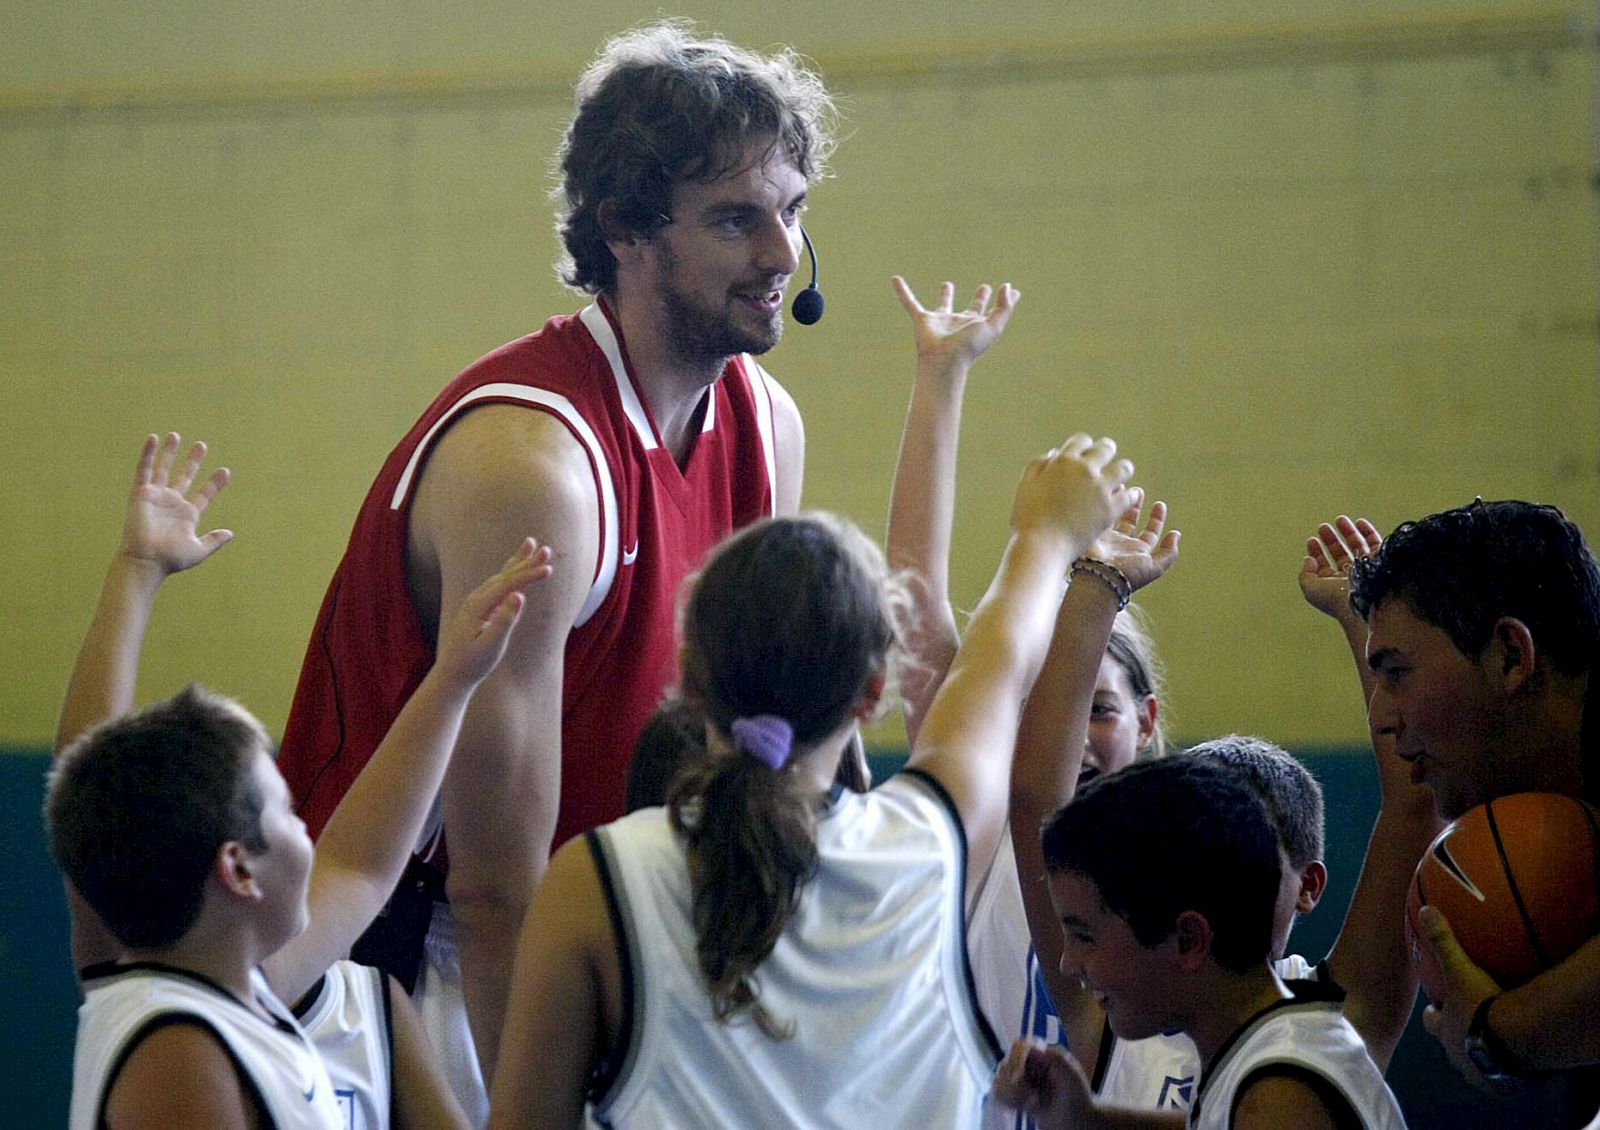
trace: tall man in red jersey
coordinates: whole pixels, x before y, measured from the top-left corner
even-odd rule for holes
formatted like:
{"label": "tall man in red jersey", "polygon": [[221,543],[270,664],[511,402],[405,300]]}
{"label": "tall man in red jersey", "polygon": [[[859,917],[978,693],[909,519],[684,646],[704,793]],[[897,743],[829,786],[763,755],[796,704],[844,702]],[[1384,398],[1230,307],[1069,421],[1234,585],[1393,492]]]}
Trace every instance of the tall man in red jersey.
{"label": "tall man in red jersey", "polygon": [[[593,305],[480,358],[443,391],[390,456],[369,493],[318,617],[283,742],[280,764],[315,834],[432,660],[437,620],[530,531],[555,550],[555,574],[530,597],[501,668],[482,687],[469,713],[442,791],[448,909],[435,908],[417,991],[419,1006],[469,1112],[484,1115],[482,1082],[492,1071],[517,932],[554,843],[623,814],[626,761],[639,731],[675,674],[675,590],[710,547],[735,528],[799,505],[804,430],[792,400],[754,360],[782,336],[782,294],[799,265],[801,210],[831,146],[832,106],[820,81],[787,52],[765,57],[664,24],[613,38],[576,85],[577,112],[562,145],[564,280],[595,297]],[[471,1038],[459,1020],[463,993]]]}

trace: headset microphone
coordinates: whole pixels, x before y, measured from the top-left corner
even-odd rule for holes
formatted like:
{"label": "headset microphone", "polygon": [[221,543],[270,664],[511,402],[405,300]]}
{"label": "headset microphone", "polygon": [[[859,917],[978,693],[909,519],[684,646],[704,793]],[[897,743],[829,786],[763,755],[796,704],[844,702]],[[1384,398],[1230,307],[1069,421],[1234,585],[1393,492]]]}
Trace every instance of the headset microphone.
{"label": "headset microphone", "polygon": [[802,226],[801,233],[805,247],[811,260],[812,268],[810,284],[794,297],[791,308],[792,315],[798,323],[809,326],[817,323],[822,318],[824,311],[824,297],[817,285],[818,269],[818,262],[815,250],[810,237]]}

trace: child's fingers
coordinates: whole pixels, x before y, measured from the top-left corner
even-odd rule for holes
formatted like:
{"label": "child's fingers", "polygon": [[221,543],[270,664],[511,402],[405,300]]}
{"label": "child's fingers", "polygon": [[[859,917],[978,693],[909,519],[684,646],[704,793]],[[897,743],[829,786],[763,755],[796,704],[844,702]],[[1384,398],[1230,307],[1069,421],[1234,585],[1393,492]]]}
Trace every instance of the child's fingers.
{"label": "child's fingers", "polygon": [[153,471],[154,462],[160,439],[157,435],[152,433],[145,438],[135,472],[134,483],[135,488],[146,485],[150,482]]}
{"label": "child's fingers", "polygon": [[159,487],[167,486],[171,463],[180,442],[180,437],[176,432],[166,434],[156,453],[149,484]]}
{"label": "child's fingers", "polygon": [[190,447],[187,457],[178,472],[177,476],[169,485],[180,494],[185,494],[198,473],[207,452],[207,445],[202,441],[195,441]]}
{"label": "child's fingers", "polygon": [[227,467],[216,469],[199,487],[191,501],[196,510],[197,517],[204,512],[216,495],[227,485],[231,478],[231,472]]}

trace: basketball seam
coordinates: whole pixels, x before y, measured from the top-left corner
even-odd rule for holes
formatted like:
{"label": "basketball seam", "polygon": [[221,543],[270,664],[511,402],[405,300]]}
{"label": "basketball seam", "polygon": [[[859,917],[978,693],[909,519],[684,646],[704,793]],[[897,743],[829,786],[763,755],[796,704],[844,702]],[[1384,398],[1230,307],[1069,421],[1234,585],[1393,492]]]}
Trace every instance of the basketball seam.
{"label": "basketball seam", "polygon": [[1552,964],[1538,934],[1535,924],[1525,903],[1509,858],[1503,843],[1494,809],[1494,804],[1491,800],[1485,807],[1488,825],[1496,851],[1499,856],[1508,887],[1523,923],[1536,960],[1541,968],[1547,968]]}

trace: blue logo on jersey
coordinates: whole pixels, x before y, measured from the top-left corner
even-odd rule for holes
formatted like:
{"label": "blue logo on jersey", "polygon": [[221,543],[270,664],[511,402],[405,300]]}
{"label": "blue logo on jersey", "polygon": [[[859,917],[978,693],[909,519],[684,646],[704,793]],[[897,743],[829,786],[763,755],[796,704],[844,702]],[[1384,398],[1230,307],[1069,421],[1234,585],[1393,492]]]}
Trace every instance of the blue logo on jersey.
{"label": "blue logo on jersey", "polygon": [[1195,1076],[1175,1077],[1169,1075],[1164,1079],[1159,1093],[1158,1108],[1188,1111],[1192,1105],[1195,1080]]}

